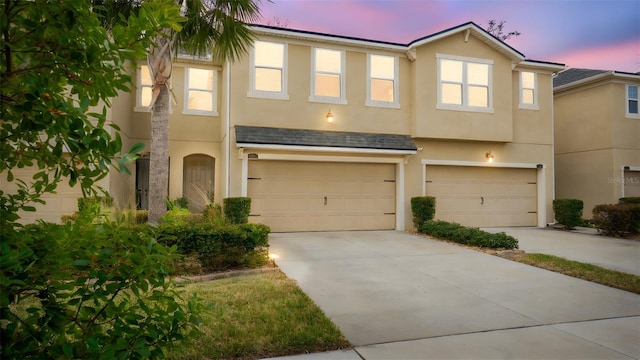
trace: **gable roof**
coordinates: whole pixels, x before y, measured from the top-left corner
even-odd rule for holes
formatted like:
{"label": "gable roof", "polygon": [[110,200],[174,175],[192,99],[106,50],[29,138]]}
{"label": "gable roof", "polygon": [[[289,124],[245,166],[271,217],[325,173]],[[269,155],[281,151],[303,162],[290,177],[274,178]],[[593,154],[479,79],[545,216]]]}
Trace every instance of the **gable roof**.
{"label": "gable roof", "polygon": [[576,86],[609,77],[619,77],[640,80],[640,73],[635,74],[631,73],[607,70],[606,70],[571,68],[560,72],[553,78],[553,84],[554,90],[558,90]]}
{"label": "gable roof", "polygon": [[417,151],[417,147],[408,135],[363,133],[355,132],[329,131],[265,127],[245,126],[235,125],[237,147],[254,147],[258,145],[270,145],[324,148],[362,149],[381,150],[393,150],[413,152]]}
{"label": "gable roof", "polygon": [[[517,63],[525,61],[525,55],[515,49],[497,38],[473,22],[467,22],[417,39],[405,44],[393,42],[383,41],[309,31],[255,24],[250,25],[253,31],[258,34],[271,35],[280,37],[304,40],[309,40],[340,45],[346,45],[367,48],[406,52],[411,59],[410,52],[417,47],[455,34],[468,32],[464,36],[473,36],[512,60]],[[556,67],[564,64],[548,63],[540,61],[534,62],[543,67],[548,66]]]}

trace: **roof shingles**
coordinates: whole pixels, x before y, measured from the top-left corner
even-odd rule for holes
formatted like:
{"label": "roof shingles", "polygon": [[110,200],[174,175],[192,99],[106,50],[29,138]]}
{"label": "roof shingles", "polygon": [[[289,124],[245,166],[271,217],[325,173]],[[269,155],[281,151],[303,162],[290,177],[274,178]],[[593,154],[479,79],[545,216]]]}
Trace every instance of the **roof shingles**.
{"label": "roof shingles", "polygon": [[262,144],[292,146],[329,147],[367,149],[416,151],[417,147],[408,135],[386,134],[313,130],[247,126],[236,125],[235,127],[237,144]]}

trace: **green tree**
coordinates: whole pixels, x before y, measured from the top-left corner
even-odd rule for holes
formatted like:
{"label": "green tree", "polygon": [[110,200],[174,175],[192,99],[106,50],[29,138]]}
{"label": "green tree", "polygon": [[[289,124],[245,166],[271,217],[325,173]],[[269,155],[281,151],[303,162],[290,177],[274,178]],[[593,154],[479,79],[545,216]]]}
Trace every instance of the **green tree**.
{"label": "green tree", "polygon": [[[165,29],[179,30],[182,19],[177,6],[170,0],[158,0],[142,4],[137,14],[131,14],[126,24],[117,24],[106,30],[97,12],[99,8],[86,1],[68,0],[3,0],[0,5],[0,174],[7,182],[19,185],[17,191],[0,189],[0,357],[4,359],[47,358],[138,358],[162,356],[164,347],[179,339],[196,319],[199,306],[196,300],[182,301],[173,284],[166,281],[173,250],[156,243],[151,228],[130,229],[117,223],[99,222],[85,213],[77,222],[60,225],[43,223],[25,226],[18,224],[19,211],[34,211],[33,203],[41,202],[42,194],[54,191],[62,180],[81,187],[85,195],[96,194],[95,182],[105,176],[116,163],[122,171],[139,150],[137,146],[121,156],[121,141],[115,126],[108,124],[106,110],[110,99],[120,91],[130,91],[129,64],[146,55],[147,50]],[[36,172],[32,180],[15,177],[14,170],[31,166]]]}
{"label": "green tree", "polygon": [[[151,106],[150,176],[149,197],[149,221],[155,224],[166,211],[165,200],[168,194],[168,179],[169,175],[168,160],[168,147],[170,86],[173,55],[180,51],[199,56],[211,54],[214,62],[233,61],[246,53],[253,42],[254,36],[247,23],[256,22],[260,16],[258,4],[255,0],[175,0],[181,8],[185,21],[181,30],[165,29],[164,34],[156,38],[156,46],[149,49],[148,63],[153,83]],[[145,0],[113,1],[103,0],[93,0],[98,4],[104,5],[106,12],[106,24],[126,22],[128,16],[136,13]]]}

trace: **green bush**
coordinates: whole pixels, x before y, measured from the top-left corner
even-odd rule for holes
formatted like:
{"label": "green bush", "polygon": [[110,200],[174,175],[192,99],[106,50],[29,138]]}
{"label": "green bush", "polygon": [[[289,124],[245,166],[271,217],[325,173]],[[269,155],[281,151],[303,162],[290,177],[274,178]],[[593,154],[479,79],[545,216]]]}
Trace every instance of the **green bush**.
{"label": "green bush", "polygon": [[624,197],[619,199],[619,203],[622,204],[640,204],[640,197]]}
{"label": "green bush", "polygon": [[428,196],[412,197],[411,200],[411,207],[413,215],[413,224],[416,229],[420,229],[421,227],[426,221],[433,220],[435,213],[436,200],[435,197]]}
{"label": "green bush", "polygon": [[223,199],[223,209],[224,215],[226,220],[232,224],[244,224],[248,223],[248,218],[250,213],[251,205],[251,199],[247,197],[232,197]]}
{"label": "green bush", "polygon": [[559,223],[563,225],[565,229],[572,229],[576,226],[582,225],[582,221],[583,201],[576,199],[557,199],[553,201],[553,209],[555,214],[555,218]]}
{"label": "green bush", "polygon": [[212,271],[216,271],[234,268],[254,267],[266,264],[268,260],[267,255],[269,227],[261,224],[224,224],[209,221],[206,217],[190,217],[181,222],[175,222],[161,223],[159,241],[168,246],[176,246],[179,253],[187,255],[195,253],[203,268]]}
{"label": "green bush", "polygon": [[1,357],[8,359],[39,358],[55,359],[118,358],[163,358],[165,349],[188,336],[193,336],[204,308],[196,298],[185,299],[169,277],[170,266],[176,257],[175,249],[171,249],[156,242],[152,228],[147,226],[132,227],[108,221],[94,224],[92,216],[84,216],[86,212],[81,213],[77,221],[70,221],[63,225],[42,222],[8,230],[3,227],[0,231],[0,271]]}
{"label": "green bush", "polygon": [[636,234],[640,233],[640,204],[632,203],[623,203],[621,204],[615,204],[597,205],[593,210],[593,222],[596,227],[604,232],[605,234],[617,236],[624,236],[628,234]]}
{"label": "green bush", "polygon": [[496,249],[500,248],[511,249],[518,248],[518,240],[513,237],[508,235],[503,232],[497,233],[490,233],[476,228],[466,227],[456,223],[451,223],[443,221],[433,221],[426,221],[420,228],[419,232],[439,238],[450,240],[458,243],[485,248],[491,248]]}

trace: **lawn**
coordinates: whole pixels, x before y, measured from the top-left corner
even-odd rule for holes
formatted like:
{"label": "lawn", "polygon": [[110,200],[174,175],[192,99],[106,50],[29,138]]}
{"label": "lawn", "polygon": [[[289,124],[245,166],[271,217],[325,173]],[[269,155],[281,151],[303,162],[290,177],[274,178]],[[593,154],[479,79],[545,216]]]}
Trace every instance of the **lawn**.
{"label": "lawn", "polygon": [[203,318],[202,331],[201,335],[191,343],[174,349],[168,354],[170,359],[252,359],[350,348],[350,345],[340,331],[295,283],[278,270],[255,274],[245,275],[206,282],[193,283],[185,286],[186,292],[195,292],[207,303],[213,305]]}
{"label": "lawn", "polygon": [[604,268],[594,265],[570,260],[556,256],[536,253],[522,253],[508,258],[516,261],[578,278],[598,283],[604,285],[640,294],[640,276]]}

